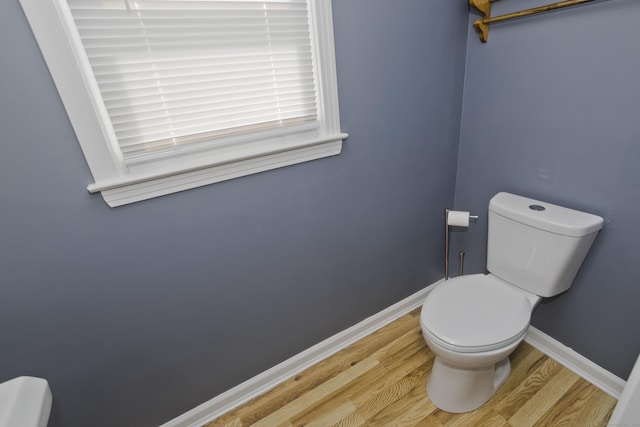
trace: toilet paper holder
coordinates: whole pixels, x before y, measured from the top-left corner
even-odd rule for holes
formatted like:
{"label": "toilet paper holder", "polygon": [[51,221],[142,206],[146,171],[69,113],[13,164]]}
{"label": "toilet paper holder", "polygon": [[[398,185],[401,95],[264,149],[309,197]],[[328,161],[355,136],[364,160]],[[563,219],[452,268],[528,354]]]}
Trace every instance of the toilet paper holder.
{"label": "toilet paper holder", "polygon": [[[449,212],[456,212],[457,215],[465,214],[468,220],[477,220],[479,215],[472,215],[467,212],[462,212],[454,211],[450,209],[445,209],[445,280],[449,279],[449,238],[450,225],[449,222]],[[459,274],[463,276],[463,270],[464,256],[465,254],[462,250],[459,254],[459,259],[460,265],[459,270]],[[466,227],[469,225],[463,225],[462,227]]]}

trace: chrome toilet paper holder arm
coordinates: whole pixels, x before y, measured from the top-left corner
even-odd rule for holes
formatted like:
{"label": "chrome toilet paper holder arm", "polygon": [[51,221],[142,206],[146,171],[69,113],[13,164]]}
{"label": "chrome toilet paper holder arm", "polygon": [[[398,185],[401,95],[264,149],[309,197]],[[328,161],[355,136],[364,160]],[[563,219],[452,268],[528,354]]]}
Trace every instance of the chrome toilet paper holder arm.
{"label": "chrome toilet paper holder arm", "polygon": [[[449,214],[452,210],[447,208],[445,211],[445,276],[445,280],[449,279],[449,241],[449,234],[450,229],[449,222]],[[464,261],[464,257],[465,253],[462,251],[460,251],[459,256],[459,264],[460,262],[459,271],[459,276],[463,275],[464,267],[463,268]],[[469,214],[468,218],[471,220],[478,220],[478,215],[473,215]]]}

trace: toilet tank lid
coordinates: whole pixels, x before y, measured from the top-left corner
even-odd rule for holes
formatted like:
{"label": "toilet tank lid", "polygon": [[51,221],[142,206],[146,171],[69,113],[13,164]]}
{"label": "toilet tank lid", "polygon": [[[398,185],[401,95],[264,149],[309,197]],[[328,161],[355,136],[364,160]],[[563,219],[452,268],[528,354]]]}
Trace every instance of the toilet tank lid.
{"label": "toilet tank lid", "polygon": [[557,234],[574,237],[581,237],[599,231],[603,224],[603,219],[599,216],[520,196],[504,192],[500,192],[491,199],[489,205],[489,211],[529,226]]}

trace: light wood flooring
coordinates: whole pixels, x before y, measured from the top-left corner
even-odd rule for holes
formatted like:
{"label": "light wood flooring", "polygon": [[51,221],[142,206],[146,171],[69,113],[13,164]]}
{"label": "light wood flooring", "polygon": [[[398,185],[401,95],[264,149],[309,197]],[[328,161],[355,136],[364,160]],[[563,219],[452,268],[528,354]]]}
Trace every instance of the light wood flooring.
{"label": "light wood flooring", "polygon": [[434,355],[426,345],[421,334],[418,309],[406,315],[240,407],[207,424],[206,427],[223,426],[234,427],[249,426],[284,427],[373,426],[511,426],[517,427],[536,426],[605,426],[617,401],[577,375],[524,342],[511,355],[512,372],[505,384],[487,404],[477,410],[464,414],[451,414],[438,409],[430,401],[426,394],[425,385],[432,366]]}

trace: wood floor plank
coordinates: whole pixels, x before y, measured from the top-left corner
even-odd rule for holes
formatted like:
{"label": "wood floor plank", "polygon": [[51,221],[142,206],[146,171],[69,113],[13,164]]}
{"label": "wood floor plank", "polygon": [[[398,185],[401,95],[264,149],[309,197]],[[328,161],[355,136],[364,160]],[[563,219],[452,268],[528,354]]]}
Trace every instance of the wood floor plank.
{"label": "wood floor plank", "polygon": [[596,390],[588,399],[577,414],[575,414],[573,421],[576,426],[594,427],[599,426],[604,426],[610,418],[617,401],[616,399],[609,395]]}
{"label": "wood floor plank", "polygon": [[417,343],[413,344],[395,354],[385,365],[381,364],[349,385],[311,406],[292,419],[293,425],[304,425],[331,406],[333,401],[339,402],[350,401],[358,408],[358,415],[366,418],[367,412],[363,412],[363,407],[386,404],[389,394],[397,394],[401,391],[414,386],[416,372],[412,375],[411,371],[417,371],[421,366],[425,371],[430,365],[430,358]]}
{"label": "wood floor plank", "polygon": [[373,354],[378,359],[380,354],[385,355],[384,362],[355,380],[351,383],[320,400],[311,404],[292,419],[293,425],[304,425],[323,411],[333,406],[335,401],[341,402],[351,400],[358,406],[363,403],[358,399],[365,396],[369,398],[377,396],[392,384],[405,377],[415,368],[426,363],[429,359],[429,355],[424,352],[423,344],[415,338],[415,331],[411,331]]}
{"label": "wood floor plank", "polygon": [[414,427],[442,427],[442,424],[438,423],[433,417],[428,415],[424,418],[415,424]]}
{"label": "wood floor plank", "polygon": [[534,371],[549,358],[533,348],[533,347],[526,343],[522,343],[510,357],[511,365],[511,373],[504,385],[496,394],[494,397],[495,402],[502,399],[508,390],[511,390],[518,386]]}
{"label": "wood floor plank", "polygon": [[443,425],[447,427],[466,427],[470,426],[479,427],[499,427],[510,426],[509,422],[496,412],[489,406],[485,406],[477,409],[477,410],[462,414],[458,414],[448,422]]}
{"label": "wood floor plank", "polygon": [[419,318],[421,314],[422,307],[419,307],[411,311],[408,315],[414,318]]}
{"label": "wood floor plank", "polygon": [[390,425],[414,425],[430,413],[437,409],[426,395],[425,388],[426,381],[431,371],[432,364],[430,363],[421,366],[410,374],[416,378],[412,383],[413,387],[409,392],[387,405],[381,410],[371,416],[368,416],[368,425],[379,425],[383,426]]}
{"label": "wood floor plank", "polygon": [[409,427],[417,425],[428,416],[430,412],[437,408],[427,399],[422,399],[398,414],[400,414],[394,418],[392,425],[399,427]]}
{"label": "wood floor plank", "polygon": [[294,425],[303,425],[306,427],[325,427],[333,425],[345,418],[349,415],[354,413],[356,408],[351,402],[347,401],[342,403],[334,409],[316,417],[312,421],[305,423],[301,423],[295,422]]}
{"label": "wood floor plank", "polygon": [[574,385],[563,395],[562,399],[541,417],[534,425],[540,427],[551,425],[561,427],[574,425],[574,418],[584,406],[585,402],[595,391],[591,388],[589,383],[582,379],[578,379]]}
{"label": "wood floor plank", "polygon": [[360,376],[380,364],[379,359],[383,358],[386,359],[399,353],[405,353],[410,350],[407,349],[407,343],[413,343],[419,347],[418,342],[416,328],[415,326],[397,339],[378,349],[369,356],[346,370],[309,391],[295,400],[280,408],[251,425],[258,427],[263,426],[269,427],[275,423],[283,422],[285,419],[294,418],[314,405],[316,405],[328,396],[348,384],[354,381]]}
{"label": "wood floor plank", "polygon": [[353,412],[337,422],[331,427],[358,427],[366,425],[366,420],[356,412]]}
{"label": "wood floor plank", "polygon": [[405,347],[413,344],[417,344],[418,348],[422,349],[425,347],[420,327],[419,326],[411,329],[397,339],[383,347],[375,351],[372,355],[379,360],[392,360],[398,352],[406,351]]}
{"label": "wood floor plank", "polygon": [[578,381],[579,377],[574,373],[566,369],[560,371],[555,375],[534,395],[509,418],[509,421],[512,425],[520,427],[528,427],[532,426],[549,410],[558,403],[567,391]]}
{"label": "wood floor plank", "polygon": [[[509,390],[502,394],[503,398],[495,403],[495,410],[507,419],[511,418],[514,414],[536,394],[554,376],[562,369],[562,366],[554,360],[545,357],[542,362],[525,377],[513,389]],[[537,356],[534,352],[533,356]]]}
{"label": "wood floor plank", "polygon": [[401,406],[405,404],[405,397],[413,390],[421,386],[426,379],[430,370],[430,364],[423,363],[412,372],[389,386],[375,396],[357,405],[358,407],[357,412],[365,418],[368,425],[387,425],[397,417],[398,411],[398,407],[393,405],[399,401],[402,401]]}
{"label": "wood floor plank", "polygon": [[438,408],[437,410],[433,411],[430,417],[433,421],[443,426],[455,419],[455,418],[460,416],[460,414],[455,414],[448,412],[442,410]]}
{"label": "wood floor plank", "polygon": [[393,396],[399,396],[408,393],[417,383],[430,369],[429,358],[425,356],[423,352],[418,352],[411,358],[406,360],[402,365],[387,371],[386,375],[379,378],[375,387],[366,387],[357,395],[352,395],[350,398],[358,408],[358,412],[366,418],[376,413],[389,403]]}
{"label": "wood floor plank", "polygon": [[343,372],[311,390],[300,397],[275,411],[255,423],[251,424],[256,427],[271,427],[286,421],[290,418],[297,415],[307,407],[349,383],[362,374],[372,369],[379,364],[378,360],[372,355]]}
{"label": "wood floor plank", "polygon": [[243,427],[243,424],[240,418],[236,417],[236,418],[229,419],[226,421],[225,422],[224,427]]}
{"label": "wood floor plank", "polygon": [[522,343],[511,356],[512,372],[506,382],[486,404],[474,411],[464,414],[452,414],[435,407],[426,394],[426,383],[432,367],[434,355],[424,342],[419,323],[420,312],[419,308],[279,385],[272,390],[211,422],[205,427],[245,427],[249,426],[288,427],[347,427],[374,426],[465,427],[469,426],[506,427],[559,427],[563,426],[596,427],[605,426],[617,401],[526,343]]}
{"label": "wood floor plank", "polygon": [[268,392],[252,400],[206,425],[206,427],[226,427],[230,421],[236,418],[243,419],[243,425],[251,425],[277,409],[273,406],[275,401],[281,407],[347,369],[367,357],[373,352],[386,346],[411,330],[415,330],[416,326],[414,318],[409,315],[405,315],[371,334],[284,382]]}

